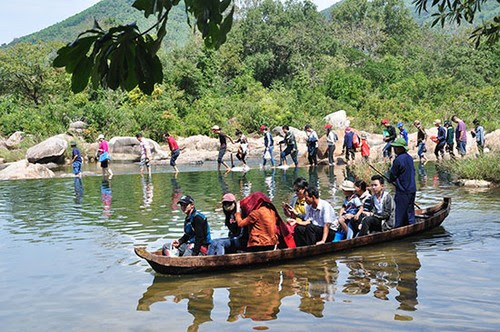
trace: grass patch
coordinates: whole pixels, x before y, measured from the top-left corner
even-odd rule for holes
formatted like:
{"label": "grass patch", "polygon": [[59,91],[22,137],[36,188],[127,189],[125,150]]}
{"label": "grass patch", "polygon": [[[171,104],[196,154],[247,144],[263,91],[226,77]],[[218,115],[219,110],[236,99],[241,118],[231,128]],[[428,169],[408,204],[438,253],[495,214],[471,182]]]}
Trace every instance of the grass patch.
{"label": "grass patch", "polygon": [[470,158],[462,160],[450,160],[440,163],[439,167],[446,171],[451,173],[461,179],[482,180],[486,180],[495,183],[500,183],[500,154],[496,153],[492,154],[488,154],[477,158]]}
{"label": "grass patch", "polygon": [[[352,166],[351,170],[357,180],[363,180],[369,184],[372,176],[378,173],[370,167],[368,163],[362,162],[363,163],[356,164]],[[387,176],[391,166],[391,163],[387,162],[380,162],[372,164],[372,166],[382,173]]]}

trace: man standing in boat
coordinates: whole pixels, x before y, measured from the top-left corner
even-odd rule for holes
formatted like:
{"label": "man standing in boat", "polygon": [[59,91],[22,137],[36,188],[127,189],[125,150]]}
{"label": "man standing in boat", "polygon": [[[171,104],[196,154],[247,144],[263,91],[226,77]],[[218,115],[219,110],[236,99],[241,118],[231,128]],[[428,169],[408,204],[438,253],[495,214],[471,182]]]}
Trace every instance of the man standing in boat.
{"label": "man standing in boat", "polygon": [[186,215],[184,226],[184,235],[178,240],[174,240],[172,243],[173,246],[179,249],[179,256],[191,256],[206,255],[211,242],[210,227],[205,216],[196,210],[194,203],[194,199],[188,195],[184,195],[179,199],[178,204],[180,205],[181,209]]}
{"label": "man standing in boat", "polygon": [[415,223],[415,213],[414,208],[416,191],[415,172],[413,158],[407,153],[408,147],[405,142],[404,138],[399,138],[391,144],[397,156],[394,161],[390,173],[390,182],[394,184],[396,188],[396,192],[394,200],[396,205],[395,214],[395,227],[400,227]]}

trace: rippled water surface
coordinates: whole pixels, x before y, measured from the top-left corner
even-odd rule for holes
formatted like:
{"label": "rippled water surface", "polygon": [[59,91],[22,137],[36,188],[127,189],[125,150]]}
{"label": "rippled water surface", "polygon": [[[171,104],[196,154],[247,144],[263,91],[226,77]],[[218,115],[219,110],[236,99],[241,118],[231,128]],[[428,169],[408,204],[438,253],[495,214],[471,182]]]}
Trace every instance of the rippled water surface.
{"label": "rippled water surface", "polygon": [[292,170],[252,170],[246,174],[238,173],[221,174],[206,170],[180,173],[177,177],[160,167],[149,181],[137,175],[135,166],[122,166],[123,172],[108,182],[96,177],[0,182],[0,318],[2,331],[50,330],[132,330],[207,331],[266,330],[283,331],[392,329],[398,330],[500,330],[500,223],[499,190],[469,190],[449,185],[447,174],[437,174],[433,165],[427,164],[425,177],[421,176],[417,202],[423,206],[434,205],[443,196],[452,196],[452,211],[440,228],[408,239],[297,261],[284,265],[239,270],[216,275],[166,276],[155,274],[146,262],[134,255],[133,245],[144,245],[153,250],[182,234],[183,216],[175,203],[182,193],[195,197],[197,208],[206,214],[216,236],[225,234],[219,202],[222,192],[231,191],[241,197],[255,191],[263,191],[277,203],[290,199],[293,180],[300,175],[321,186],[321,196],[337,206],[342,202],[341,192],[335,189],[346,174],[344,169]]}

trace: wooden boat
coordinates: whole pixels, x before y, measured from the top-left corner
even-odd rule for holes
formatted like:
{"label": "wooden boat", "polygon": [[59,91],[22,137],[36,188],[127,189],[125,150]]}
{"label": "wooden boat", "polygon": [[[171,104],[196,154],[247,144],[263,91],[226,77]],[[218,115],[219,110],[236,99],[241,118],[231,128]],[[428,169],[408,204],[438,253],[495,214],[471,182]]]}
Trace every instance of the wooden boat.
{"label": "wooden boat", "polygon": [[338,251],[400,239],[427,231],[440,225],[449,213],[451,205],[451,198],[443,198],[442,202],[432,207],[415,211],[417,220],[415,224],[394,229],[389,231],[376,233],[338,242],[331,242],[319,245],[314,245],[295,248],[280,249],[251,253],[239,253],[214,256],[174,257],[162,256],[161,251],[149,252],[143,247],[135,247],[134,251],[140,257],[146,260],[156,272],[164,274],[189,274],[218,271],[267,264],[275,264],[295,259],[325,254]]}

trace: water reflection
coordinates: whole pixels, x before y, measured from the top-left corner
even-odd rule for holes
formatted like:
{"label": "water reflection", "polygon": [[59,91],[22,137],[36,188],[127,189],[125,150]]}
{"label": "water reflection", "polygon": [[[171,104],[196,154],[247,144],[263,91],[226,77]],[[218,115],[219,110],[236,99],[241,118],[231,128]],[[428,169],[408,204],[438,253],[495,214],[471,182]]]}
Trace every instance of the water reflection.
{"label": "water reflection", "polygon": [[264,170],[264,181],[266,185],[268,198],[269,197],[272,201],[274,199],[276,190],[276,182],[275,177],[276,169],[272,168],[274,169],[268,170]]}
{"label": "water reflection", "polygon": [[240,193],[242,198],[243,198],[251,194],[252,190],[252,184],[248,179],[246,175],[246,172],[243,172],[241,176],[239,181],[240,189]]}
{"label": "water reflection", "polygon": [[427,185],[427,172],[425,168],[423,163],[419,163],[418,166],[418,180],[422,189],[424,187]]}
{"label": "water reflection", "polygon": [[103,206],[103,216],[107,217],[107,218],[111,217],[112,213],[111,207],[112,199],[112,191],[111,187],[110,182],[107,178],[104,178],[101,183],[101,188],[100,186],[101,194],[101,199]]}
{"label": "water reflection", "polygon": [[82,180],[82,178],[80,177],[75,177],[74,180],[74,186],[75,198],[74,200],[76,204],[81,204],[83,199],[84,191]]}
{"label": "water reflection", "polygon": [[177,203],[182,195],[182,190],[177,180],[178,173],[174,173],[171,179],[172,192],[171,197],[171,210],[175,210],[179,209],[179,207]]}
{"label": "water reflection", "polygon": [[222,194],[229,193],[230,191],[229,187],[225,179],[229,172],[222,173],[221,171],[218,171],[218,181],[220,185]]}
{"label": "water reflection", "polygon": [[151,205],[153,201],[154,191],[153,192],[154,189],[152,181],[152,177],[148,176],[143,176],[145,177],[141,177],[141,183],[143,194],[143,204],[140,208],[149,208]]}
{"label": "water reflection", "polygon": [[[379,300],[388,301],[390,292],[397,292],[394,296],[400,305],[395,310],[395,319],[412,320],[409,316],[396,314],[396,310],[413,311],[417,310],[417,272],[420,268],[420,262],[417,256],[415,244],[411,242],[405,242],[361,256],[348,256],[342,259],[320,258],[292,265],[247,271],[239,271],[208,278],[201,276],[189,276],[178,278],[156,275],[152,283],[138,302],[137,310],[148,311],[153,304],[171,299],[176,304],[182,299],[188,299],[188,311],[194,318],[189,330],[196,330],[203,323],[211,320],[211,313],[214,308],[214,303],[226,303],[229,310],[227,321],[232,322],[242,319],[250,319],[254,321],[276,320],[282,304],[290,298],[286,306],[296,302],[293,298],[299,297],[297,311],[311,315],[318,318],[323,317],[326,303],[334,301],[335,294],[343,297],[348,296],[371,295]],[[217,289],[228,290],[226,301],[223,293],[214,291]],[[343,275],[338,271],[347,271],[347,275]],[[218,298],[214,302],[214,294],[218,294]]]}

